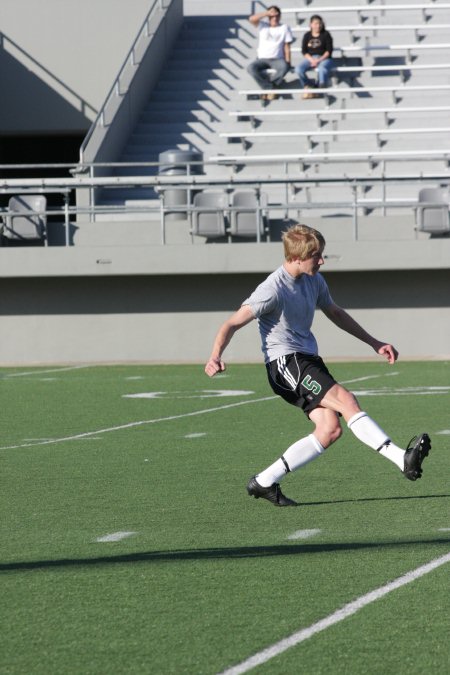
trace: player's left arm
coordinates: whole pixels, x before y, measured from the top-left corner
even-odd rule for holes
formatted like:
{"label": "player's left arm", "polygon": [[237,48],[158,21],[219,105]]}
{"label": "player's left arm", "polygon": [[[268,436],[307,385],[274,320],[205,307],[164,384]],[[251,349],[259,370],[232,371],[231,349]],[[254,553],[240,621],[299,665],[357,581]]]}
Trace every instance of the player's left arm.
{"label": "player's left arm", "polygon": [[380,355],[385,357],[390,364],[394,363],[398,357],[398,352],[393,345],[384,342],[377,339],[372,336],[357,322],[342,308],[334,303],[332,303],[323,309],[324,314],[336,325],[343,330],[369,345]]}

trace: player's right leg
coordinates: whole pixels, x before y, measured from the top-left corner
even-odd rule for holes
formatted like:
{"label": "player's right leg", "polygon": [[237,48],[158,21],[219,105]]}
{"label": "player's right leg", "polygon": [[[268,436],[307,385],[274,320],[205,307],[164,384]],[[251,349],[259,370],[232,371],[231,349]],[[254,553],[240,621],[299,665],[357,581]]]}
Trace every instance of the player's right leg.
{"label": "player's right leg", "polygon": [[348,427],[359,440],[375,450],[398,466],[408,480],[416,480],[422,476],[422,463],[431,450],[431,444],[428,434],[424,433],[412,439],[405,450],[394,444],[384,430],[366,413],[362,411],[355,397],[340,384],[336,384],[327,392],[321,401],[321,405],[342,414]]}

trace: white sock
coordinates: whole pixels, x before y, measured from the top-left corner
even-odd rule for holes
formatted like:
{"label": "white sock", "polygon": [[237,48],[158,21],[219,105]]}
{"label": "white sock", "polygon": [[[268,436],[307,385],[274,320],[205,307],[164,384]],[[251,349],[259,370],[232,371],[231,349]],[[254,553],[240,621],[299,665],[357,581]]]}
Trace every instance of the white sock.
{"label": "white sock", "polygon": [[263,487],[268,487],[277,482],[286,475],[289,471],[293,471],[315,459],[321,455],[325,450],[321,444],[315,436],[312,434],[307,437],[300,439],[290,446],[285,452],[282,457],[277,460],[270,466],[256,476],[257,482]]}
{"label": "white sock", "polygon": [[381,455],[387,458],[397,465],[403,472],[404,468],[404,460],[405,450],[397,446],[391,442],[387,443],[389,444],[383,446],[379,451]]}
{"label": "white sock", "polygon": [[377,424],[377,423],[364,412],[359,412],[350,418],[347,423],[348,428],[352,431],[357,438],[370,447],[377,451],[383,456],[387,458],[398,466],[402,471],[404,467],[404,457],[405,451],[392,443],[390,439],[387,435]]}

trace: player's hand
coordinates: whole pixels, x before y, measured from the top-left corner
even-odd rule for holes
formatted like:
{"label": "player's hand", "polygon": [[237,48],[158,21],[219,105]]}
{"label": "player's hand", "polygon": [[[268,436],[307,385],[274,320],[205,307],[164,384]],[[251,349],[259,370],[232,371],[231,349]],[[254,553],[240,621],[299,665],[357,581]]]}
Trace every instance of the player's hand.
{"label": "player's hand", "polygon": [[385,357],[389,364],[393,364],[397,360],[399,355],[397,350],[393,346],[389,344],[383,344],[377,351],[378,354]]}
{"label": "player's hand", "polygon": [[224,362],[220,359],[210,358],[208,362],[206,363],[205,368],[205,372],[208,376],[212,377],[218,373],[225,371],[226,367]]}

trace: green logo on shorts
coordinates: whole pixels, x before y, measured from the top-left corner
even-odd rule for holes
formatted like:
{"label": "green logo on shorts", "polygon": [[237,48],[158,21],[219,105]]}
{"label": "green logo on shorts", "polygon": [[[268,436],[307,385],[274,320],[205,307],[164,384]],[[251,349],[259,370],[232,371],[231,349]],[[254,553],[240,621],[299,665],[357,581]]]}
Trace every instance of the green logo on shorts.
{"label": "green logo on shorts", "polygon": [[311,379],[310,375],[308,375],[303,379],[302,384],[306,389],[310,391],[314,394],[319,394],[322,388],[320,384],[316,381]]}

